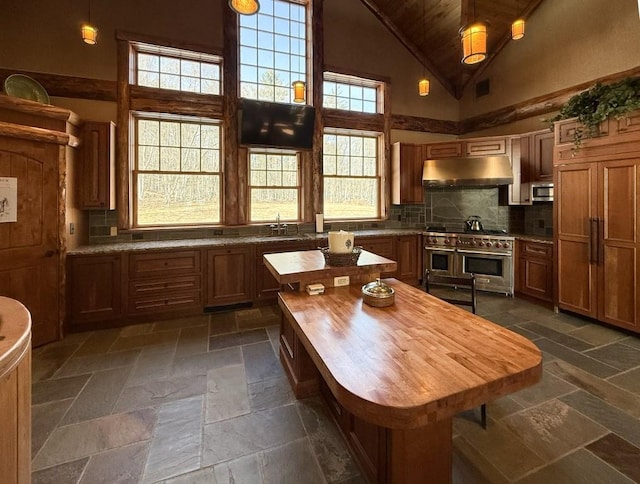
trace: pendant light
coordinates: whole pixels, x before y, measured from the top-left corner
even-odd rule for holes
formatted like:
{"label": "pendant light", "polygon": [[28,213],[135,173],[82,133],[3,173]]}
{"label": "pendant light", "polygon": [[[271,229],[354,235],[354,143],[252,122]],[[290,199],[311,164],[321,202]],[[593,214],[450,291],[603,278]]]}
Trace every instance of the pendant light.
{"label": "pendant light", "polygon": [[243,15],[251,15],[255,14],[259,11],[260,5],[258,0],[229,0],[229,7],[233,10],[238,14]]}
{"label": "pendant light", "polygon": [[512,23],[511,28],[511,38],[514,40],[518,40],[522,39],[525,35],[525,22],[524,18],[520,17],[519,0],[517,2],[517,12],[518,18]]}
{"label": "pendant light", "polygon": [[93,45],[97,44],[98,29],[91,24],[91,0],[89,0],[88,23],[83,24],[81,28],[81,32],[83,41],[88,44]]}
{"label": "pendant light", "polygon": [[[424,62],[422,62],[423,66],[423,75],[421,79],[418,84],[418,91],[420,96],[427,96],[430,91],[430,81],[426,77]],[[423,48],[426,41],[426,13],[425,4],[426,0],[422,0],[423,2]]]}
{"label": "pendant light", "polygon": [[484,61],[487,56],[487,24],[483,22],[475,20],[476,16],[475,11],[475,0],[473,6],[473,15],[474,21],[460,29],[461,40],[463,52],[463,57],[461,62],[465,64],[475,64]]}
{"label": "pendant light", "polygon": [[294,92],[293,102],[300,103],[305,103],[305,82],[300,80],[293,82],[292,87],[293,85],[293,94]]}

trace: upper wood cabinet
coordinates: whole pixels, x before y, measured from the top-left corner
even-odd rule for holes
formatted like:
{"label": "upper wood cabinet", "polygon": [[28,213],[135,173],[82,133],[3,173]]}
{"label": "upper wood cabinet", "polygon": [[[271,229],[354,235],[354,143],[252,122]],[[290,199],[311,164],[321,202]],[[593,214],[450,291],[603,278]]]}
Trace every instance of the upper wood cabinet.
{"label": "upper wood cabinet", "polygon": [[111,122],[86,122],[83,127],[82,135],[83,139],[82,157],[79,170],[80,186],[80,209],[107,209],[114,210],[116,206],[115,183],[115,124]]}
{"label": "upper wood cabinet", "polygon": [[531,181],[552,182],[553,178],[553,161],[554,133],[547,130],[532,133],[530,137],[530,165],[529,172],[531,177]]}
{"label": "upper wood cabinet", "polygon": [[426,151],[427,159],[459,157],[463,155],[464,151],[464,141],[450,141],[452,142],[447,142],[428,144],[426,146]]}
{"label": "upper wood cabinet", "polygon": [[466,141],[466,151],[465,149],[466,156],[474,157],[489,156],[503,156],[511,153],[508,149],[507,138],[503,137],[497,138],[488,138],[469,140]]}
{"label": "upper wood cabinet", "polygon": [[424,202],[424,189],[422,185],[422,175],[424,160],[427,159],[426,152],[426,145],[420,145],[397,142],[393,144],[392,153],[392,190],[391,204],[419,204]]}

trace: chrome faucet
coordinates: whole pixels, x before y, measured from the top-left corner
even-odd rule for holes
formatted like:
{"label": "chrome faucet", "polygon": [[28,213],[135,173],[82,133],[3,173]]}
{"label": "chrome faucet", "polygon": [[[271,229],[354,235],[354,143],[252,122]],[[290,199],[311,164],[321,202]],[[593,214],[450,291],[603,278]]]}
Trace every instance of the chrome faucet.
{"label": "chrome faucet", "polygon": [[270,225],[271,233],[271,235],[286,235],[287,233],[287,224],[281,224],[280,221],[280,214],[278,213],[276,217],[276,223]]}

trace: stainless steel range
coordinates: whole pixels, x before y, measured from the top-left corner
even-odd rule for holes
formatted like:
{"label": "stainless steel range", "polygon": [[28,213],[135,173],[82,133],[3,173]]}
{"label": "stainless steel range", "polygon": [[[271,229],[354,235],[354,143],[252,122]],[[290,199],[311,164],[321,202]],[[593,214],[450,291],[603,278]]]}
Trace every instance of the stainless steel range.
{"label": "stainless steel range", "polygon": [[512,296],[514,288],[513,248],[514,238],[501,231],[464,232],[466,233],[432,231],[428,231],[423,234],[424,248],[424,269],[429,269],[432,273],[453,276],[457,276],[474,273],[476,277],[476,285],[479,290],[502,293]]}

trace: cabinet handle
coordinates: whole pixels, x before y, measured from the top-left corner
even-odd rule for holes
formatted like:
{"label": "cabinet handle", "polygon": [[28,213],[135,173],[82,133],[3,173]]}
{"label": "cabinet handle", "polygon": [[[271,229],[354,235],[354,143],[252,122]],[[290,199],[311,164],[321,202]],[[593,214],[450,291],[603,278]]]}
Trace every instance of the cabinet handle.
{"label": "cabinet handle", "polygon": [[590,239],[589,243],[590,247],[590,263],[597,264],[598,262],[598,218],[589,218],[590,228]]}
{"label": "cabinet handle", "polygon": [[598,238],[598,263],[603,265],[604,261],[604,219],[598,218],[598,231],[599,229]]}

